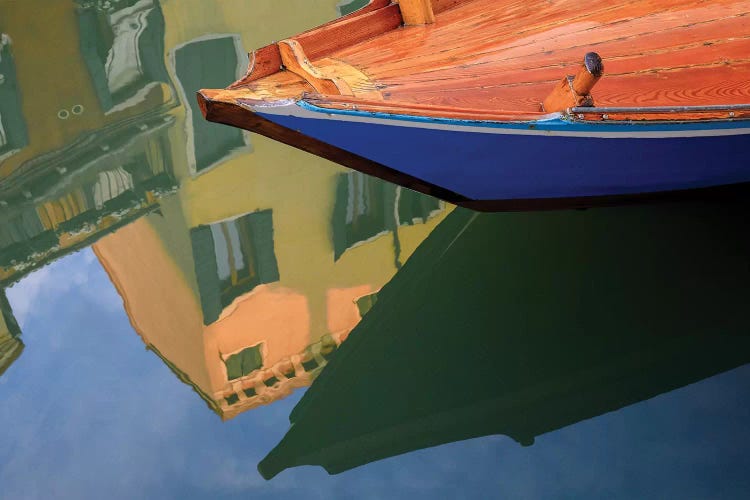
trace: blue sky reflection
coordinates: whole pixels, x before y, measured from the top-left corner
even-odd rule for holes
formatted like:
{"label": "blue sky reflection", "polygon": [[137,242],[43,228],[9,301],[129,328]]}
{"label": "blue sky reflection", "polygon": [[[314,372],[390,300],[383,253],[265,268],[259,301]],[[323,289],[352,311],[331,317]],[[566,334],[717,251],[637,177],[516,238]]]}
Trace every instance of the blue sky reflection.
{"label": "blue sky reflection", "polygon": [[0,379],[0,498],[248,498],[275,498],[299,495],[310,498],[456,498],[743,498],[750,487],[748,455],[750,404],[746,398],[750,372],[747,366],[615,412],[539,437],[534,445],[525,449],[505,437],[487,437],[420,451],[374,463],[334,477],[313,466],[289,470],[267,483],[256,472],[257,463],[282,437],[288,426],[288,415],[303,392],[224,423],[152,353],[148,352],[129,324],[118,295],[90,250],[85,250],[37,271],[7,291],[22,328],[26,351]]}

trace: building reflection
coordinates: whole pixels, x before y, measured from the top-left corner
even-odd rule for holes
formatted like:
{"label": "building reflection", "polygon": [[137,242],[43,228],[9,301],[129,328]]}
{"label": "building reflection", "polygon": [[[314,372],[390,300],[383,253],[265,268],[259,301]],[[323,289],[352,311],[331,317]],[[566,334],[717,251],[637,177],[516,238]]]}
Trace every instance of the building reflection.
{"label": "building reflection", "polygon": [[413,450],[491,434],[505,434],[524,446],[533,444],[537,436],[613,411],[750,362],[750,320],[747,316],[750,240],[747,196],[742,199],[642,207],[525,214],[476,214],[461,209],[451,213],[419,248],[392,281],[382,289],[375,304],[289,416],[293,424],[281,442],[258,466],[267,479],[287,468],[300,465],[321,465],[332,474]]}
{"label": "building reflection", "polygon": [[[41,265],[78,248],[89,245],[98,238],[158,207],[158,198],[176,188],[167,133],[175,119],[169,113],[178,103],[166,72],[164,45],[152,41],[164,39],[164,19],[158,3],[152,1],[118,3],[117,9],[105,12],[94,2],[39,2],[38,8],[13,2],[2,5],[2,48],[0,52],[3,80],[0,86],[0,121],[4,137],[0,152],[0,203],[2,207],[0,230],[0,284],[7,286]],[[40,73],[40,63],[45,65],[44,73]]]}
{"label": "building reflection", "polygon": [[[179,103],[167,73],[163,40],[165,27],[163,14],[157,0],[110,2],[116,6],[105,10],[100,2],[46,2],[34,0],[27,2],[4,2],[0,8],[0,286],[4,289],[45,264],[88,245],[145,214],[158,210],[160,198],[176,190],[168,133],[176,120],[171,112]],[[5,369],[21,351],[20,333],[3,293],[3,324],[2,357]]]}
{"label": "building reflection", "polygon": [[21,354],[24,348],[24,345],[20,338],[20,329],[9,304],[6,296],[4,290],[0,290],[0,377]]}
{"label": "building reflection", "polygon": [[[204,121],[193,96],[198,88],[225,86],[247,70],[246,49],[323,22],[359,6],[356,2],[294,0],[282,8],[266,0],[277,12],[273,23],[247,21],[265,10],[258,3],[193,0],[176,4],[154,0],[78,0],[51,5],[38,0],[27,3],[2,5],[2,86],[0,162],[0,284],[6,288],[54,259],[91,245],[121,296],[129,318],[146,345],[223,419],[275,400],[311,382],[357,322],[378,290],[449,211],[438,201],[348,170],[245,132]],[[8,306],[0,357],[7,368],[24,347]],[[64,73],[65,79],[51,88],[49,80]],[[39,65],[47,62],[46,78],[40,78]]]}

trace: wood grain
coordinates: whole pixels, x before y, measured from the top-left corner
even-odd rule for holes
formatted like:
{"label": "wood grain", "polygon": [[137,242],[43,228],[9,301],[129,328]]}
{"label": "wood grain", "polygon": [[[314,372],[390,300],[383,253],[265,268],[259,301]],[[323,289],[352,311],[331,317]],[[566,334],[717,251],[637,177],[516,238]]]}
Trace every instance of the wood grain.
{"label": "wood grain", "polygon": [[[636,0],[618,5],[608,0],[589,0],[584,10],[574,0],[432,0],[435,24],[401,27],[402,18],[399,6],[380,0],[349,16],[294,37],[307,57],[295,57],[291,69],[314,80],[313,90],[322,96],[321,103],[334,108],[355,105],[363,109],[386,111],[390,105],[398,112],[428,116],[464,117],[475,116],[500,118],[541,116],[541,103],[557,84],[565,87],[563,77],[577,73],[583,53],[595,50],[605,58],[608,72],[591,93],[597,106],[678,106],[750,103],[750,0]],[[251,75],[231,88],[247,87],[258,95],[288,95],[300,90],[298,82],[283,83],[272,77],[281,64],[281,53],[276,45],[256,50]],[[576,101],[552,108],[561,109],[582,104]],[[335,97],[336,93],[348,95],[353,101]],[[642,119],[661,119],[665,117],[646,116]],[[690,119],[709,119],[704,114]]]}
{"label": "wood grain", "polygon": [[591,97],[590,92],[601,77],[603,73],[603,66],[601,58],[598,54],[591,52],[586,55],[583,63],[574,77],[570,76],[564,77],[553,89],[543,102],[542,109],[547,112],[562,112],[572,107],[587,106],[594,106],[593,98]]}
{"label": "wood grain", "polygon": [[340,77],[328,74],[311,64],[298,41],[294,40],[284,40],[278,43],[282,61],[285,69],[301,77],[311,85],[318,93],[329,94],[353,95],[352,91],[348,84]]}
{"label": "wood grain", "polygon": [[[375,18],[368,18],[367,23],[351,23],[351,21],[375,11],[391,6],[391,0],[371,0],[367,5],[354,12],[302,33],[294,37],[310,44],[313,50],[311,57],[318,57],[335,48],[342,47],[338,43],[326,45],[323,41],[327,38],[334,39],[342,33],[353,29],[360,37],[350,37],[348,43],[364,40],[369,36],[373,36],[398,26],[401,22],[400,13],[396,16],[399,20],[394,24],[394,8]],[[281,54],[277,43],[273,43],[255,50],[249,54],[249,66],[245,76],[232,84],[227,88],[240,88],[252,81],[258,80],[280,71],[282,64]]]}
{"label": "wood grain", "polygon": [[325,109],[348,110],[399,114],[413,116],[425,116],[437,118],[447,118],[471,120],[476,119],[503,122],[520,122],[538,119],[542,113],[532,113],[508,111],[504,112],[485,108],[464,108],[457,106],[428,105],[394,101],[377,101],[359,97],[351,97],[336,95],[312,95],[306,94],[302,97],[306,102]]}
{"label": "wood grain", "polygon": [[282,64],[281,54],[278,46],[276,43],[255,50],[249,54],[249,66],[245,76],[232,84],[227,88],[239,88],[251,82],[271,75],[280,71]]}
{"label": "wood grain", "polygon": [[472,0],[432,0],[433,11],[436,15],[440,13],[455,7],[461,4]]}
{"label": "wood grain", "polygon": [[397,28],[402,24],[402,18],[398,5],[389,5],[389,6],[334,23],[327,24],[317,29],[294,37],[302,46],[310,59],[313,60],[330,55],[334,51],[349,47],[381,35]]}
{"label": "wood grain", "polygon": [[398,0],[404,24],[409,25],[420,25],[435,23],[435,16],[432,5],[432,0]]}
{"label": "wood grain", "polygon": [[[434,105],[454,105],[469,108],[493,107],[499,110],[536,111],[544,98],[562,75],[574,73],[583,53],[593,49],[602,54],[608,63],[607,76],[597,86],[593,96],[599,106],[625,98],[624,86],[628,84],[633,101],[641,100],[641,88],[648,90],[653,105],[690,105],[692,95],[705,96],[723,85],[742,102],[750,102],[749,77],[743,64],[750,53],[750,4],[747,0],[689,1],[685,0],[637,1],[619,5],[600,0],[592,0],[583,11],[572,1],[466,0],[438,14],[434,25],[406,28],[389,32],[376,39],[336,52],[333,56],[359,68],[380,86],[386,100]],[[654,101],[652,87],[660,82],[671,90],[678,84],[683,92],[670,91]],[[718,70],[723,64],[737,71],[699,71],[701,79],[696,81],[693,69],[708,68]]]}

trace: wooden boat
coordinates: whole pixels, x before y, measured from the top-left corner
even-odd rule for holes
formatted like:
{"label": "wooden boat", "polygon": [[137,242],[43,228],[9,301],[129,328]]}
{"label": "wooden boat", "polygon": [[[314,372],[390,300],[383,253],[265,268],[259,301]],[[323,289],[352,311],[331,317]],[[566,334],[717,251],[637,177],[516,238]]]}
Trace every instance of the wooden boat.
{"label": "wooden boat", "polygon": [[750,18],[750,0],[637,0],[616,4],[608,0],[399,0],[372,0],[361,10],[312,30],[253,51],[247,76],[221,90],[201,90],[197,96],[206,119],[250,130],[358,170],[455,203],[479,210],[544,209],[588,206],[719,193],[750,185]]}

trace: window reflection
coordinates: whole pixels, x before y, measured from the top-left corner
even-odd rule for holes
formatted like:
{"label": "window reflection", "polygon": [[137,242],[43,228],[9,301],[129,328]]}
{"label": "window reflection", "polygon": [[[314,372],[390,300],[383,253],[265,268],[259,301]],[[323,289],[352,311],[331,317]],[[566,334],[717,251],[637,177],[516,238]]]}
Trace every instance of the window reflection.
{"label": "window reflection", "polygon": [[274,250],[272,210],[266,210],[245,215],[236,219],[193,228],[190,233],[195,260],[195,269],[202,303],[205,325],[217,320],[223,308],[230,304],[236,298],[262,283],[271,283],[279,280],[279,272]]}
{"label": "window reflection", "polygon": [[188,110],[188,152],[193,172],[198,173],[226,160],[235,151],[245,147],[246,139],[242,131],[238,129],[205,121],[199,109],[194,94],[201,88],[220,88],[235,80],[246,65],[246,57],[242,65],[238,55],[239,39],[234,36],[215,36],[190,42],[178,48],[175,53],[175,71],[182,90],[184,103]]}
{"label": "window reflection", "polygon": [[28,144],[28,139],[26,125],[22,113],[19,88],[16,79],[15,67],[11,50],[11,37],[4,33],[0,33],[0,162]]}
{"label": "window reflection", "polygon": [[346,250],[394,230],[397,225],[411,225],[417,223],[423,223],[443,209],[440,200],[386,182],[359,172],[354,171],[338,175],[336,191],[336,198],[333,217],[334,260],[338,260]]}
{"label": "window reflection", "polygon": [[147,93],[161,82],[168,83],[169,79],[164,62],[164,20],[158,0],[122,0],[111,2],[79,1],[78,18],[81,50],[102,109],[107,113],[126,108],[144,100]]}

